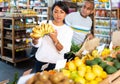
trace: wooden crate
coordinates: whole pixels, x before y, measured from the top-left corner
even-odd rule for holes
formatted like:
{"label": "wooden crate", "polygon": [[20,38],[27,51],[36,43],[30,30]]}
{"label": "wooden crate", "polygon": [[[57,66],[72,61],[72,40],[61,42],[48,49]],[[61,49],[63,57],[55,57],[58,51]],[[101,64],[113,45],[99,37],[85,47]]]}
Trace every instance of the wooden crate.
{"label": "wooden crate", "polygon": [[120,84],[120,70],[118,70],[118,71],[108,76],[109,77],[105,79],[101,82],[99,83],[102,84]]}

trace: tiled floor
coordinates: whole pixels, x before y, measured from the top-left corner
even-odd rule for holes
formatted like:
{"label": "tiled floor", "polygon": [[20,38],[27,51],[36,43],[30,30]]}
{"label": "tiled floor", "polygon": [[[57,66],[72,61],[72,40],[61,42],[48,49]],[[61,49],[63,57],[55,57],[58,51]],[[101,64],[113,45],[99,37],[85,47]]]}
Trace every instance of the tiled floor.
{"label": "tiled floor", "polygon": [[33,58],[29,59],[29,60],[17,63],[17,64],[15,67],[14,64],[8,62],[7,64],[6,61],[0,59],[0,81],[2,81],[8,79],[10,80],[10,83],[14,78],[15,73],[18,73],[18,77],[22,76],[24,71],[25,71],[32,68],[33,69],[32,72],[34,72],[34,64],[35,62]]}

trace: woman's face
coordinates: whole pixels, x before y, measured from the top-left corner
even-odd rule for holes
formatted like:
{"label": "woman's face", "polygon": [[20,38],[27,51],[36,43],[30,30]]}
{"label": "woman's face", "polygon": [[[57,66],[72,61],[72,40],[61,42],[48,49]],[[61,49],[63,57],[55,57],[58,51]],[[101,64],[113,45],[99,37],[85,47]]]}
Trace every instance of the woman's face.
{"label": "woman's face", "polygon": [[53,10],[53,17],[54,19],[57,23],[62,22],[63,22],[64,18],[65,18],[66,14],[59,6],[55,6]]}

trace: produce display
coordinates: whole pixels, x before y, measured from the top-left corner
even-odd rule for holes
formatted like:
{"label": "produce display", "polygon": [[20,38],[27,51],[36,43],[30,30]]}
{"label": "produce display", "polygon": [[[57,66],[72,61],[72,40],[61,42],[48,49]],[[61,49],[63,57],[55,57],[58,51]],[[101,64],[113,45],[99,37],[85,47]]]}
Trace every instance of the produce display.
{"label": "produce display", "polygon": [[63,74],[77,83],[86,84],[100,84],[98,83],[107,77],[107,73],[104,71],[102,67],[96,64],[91,66],[87,65],[87,63],[85,63],[84,59],[79,59],[79,57],[76,57],[74,60],[67,62],[66,67],[60,71],[64,72],[63,73]]}
{"label": "produce display", "polygon": [[37,15],[37,13],[33,10],[28,9],[24,10],[21,10],[22,15],[23,14],[30,15]]}
{"label": "produce display", "polygon": [[0,0],[0,4],[2,2],[9,2],[11,0]]}
{"label": "produce display", "polygon": [[110,0],[97,0],[100,2],[108,2]]}
{"label": "produce display", "polygon": [[[109,48],[105,48],[99,53],[96,49],[89,53],[86,53],[88,54],[82,56],[82,58],[76,56],[74,59],[67,62],[66,61],[66,66],[58,71],[54,70],[46,71],[41,72],[37,73],[26,82],[26,84],[38,84],[40,83],[38,82],[43,82],[39,84],[98,84],[102,83],[101,82],[109,77],[109,75],[111,75],[120,70],[120,46],[114,47],[113,48],[112,52]],[[50,72],[52,71],[52,75]],[[113,54],[114,52],[114,56]]]}
{"label": "produce display", "polygon": [[82,3],[82,2],[85,0],[73,0],[71,1],[75,3],[78,2]]}
{"label": "produce display", "polygon": [[53,27],[51,26],[53,25],[48,24],[44,24],[44,23],[38,26],[36,26],[32,29],[32,33],[30,33],[30,36],[33,38],[38,38],[42,37],[47,34],[51,33],[55,31]]}
{"label": "produce display", "polygon": [[41,72],[38,72],[31,78],[25,83],[27,84],[79,84],[81,83],[76,83],[65,76],[64,77],[63,73],[59,72],[52,70],[54,71],[44,71],[40,73]]}

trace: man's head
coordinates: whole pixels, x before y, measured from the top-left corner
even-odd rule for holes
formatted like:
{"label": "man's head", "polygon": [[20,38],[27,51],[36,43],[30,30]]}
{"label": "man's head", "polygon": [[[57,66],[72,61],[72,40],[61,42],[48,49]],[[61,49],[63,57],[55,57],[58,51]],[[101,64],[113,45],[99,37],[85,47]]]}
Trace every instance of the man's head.
{"label": "man's head", "polygon": [[86,18],[88,16],[93,13],[94,7],[94,3],[95,2],[91,1],[86,0],[83,5],[80,12],[82,16]]}

